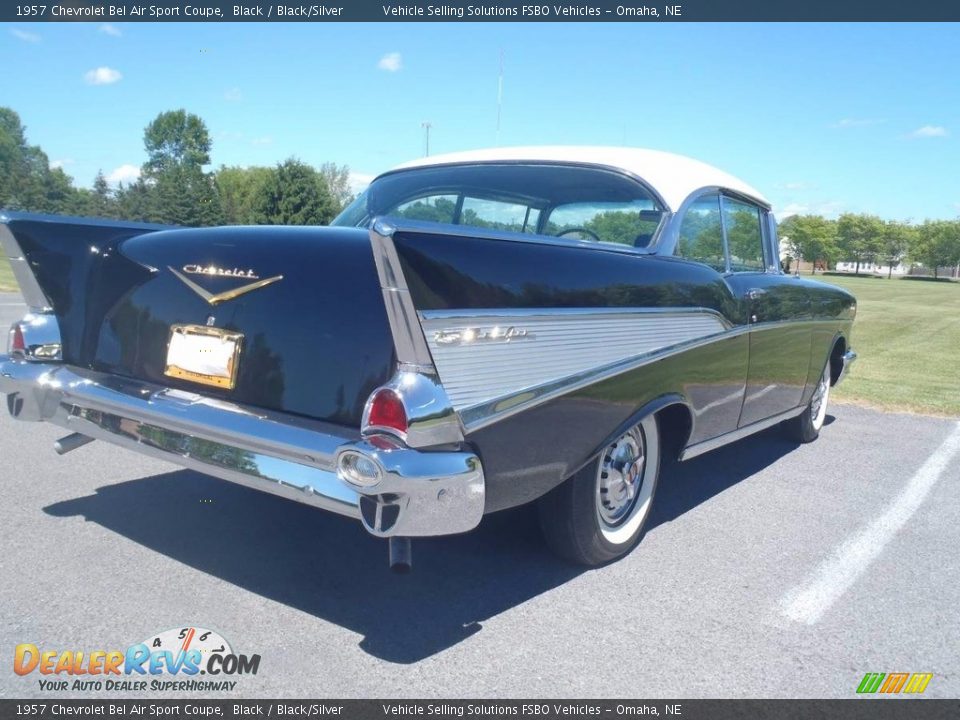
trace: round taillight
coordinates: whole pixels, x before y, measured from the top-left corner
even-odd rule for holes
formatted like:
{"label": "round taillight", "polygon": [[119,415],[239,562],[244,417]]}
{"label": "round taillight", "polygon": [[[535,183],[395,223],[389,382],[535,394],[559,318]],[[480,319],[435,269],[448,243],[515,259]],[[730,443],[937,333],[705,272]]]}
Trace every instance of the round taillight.
{"label": "round taillight", "polygon": [[408,426],[408,420],[402,400],[397,392],[391,389],[383,388],[375,392],[370,401],[369,410],[367,414],[367,427],[372,428],[392,429],[400,433],[406,433]]}

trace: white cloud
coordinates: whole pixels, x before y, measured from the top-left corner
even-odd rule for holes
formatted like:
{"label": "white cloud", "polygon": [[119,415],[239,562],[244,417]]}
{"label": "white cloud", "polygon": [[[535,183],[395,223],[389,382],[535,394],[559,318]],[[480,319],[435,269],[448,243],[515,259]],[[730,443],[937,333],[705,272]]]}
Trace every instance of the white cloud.
{"label": "white cloud", "polygon": [[106,175],[106,180],[113,185],[122,182],[128,183],[135,181],[140,175],[140,168],[131,164],[123,164]]}
{"label": "white cloud", "polygon": [[351,170],[349,174],[348,185],[351,193],[356,194],[366,189],[366,188],[376,176],[372,174],[362,173],[355,172]]}
{"label": "white cloud", "polygon": [[107,23],[99,26],[99,32],[112,36],[116,37],[120,37],[122,35],[122,31],[117,26]]}
{"label": "white cloud", "polygon": [[34,43],[40,42],[41,37],[37,34],[17,29],[11,29],[11,34],[17,38],[25,42]]}
{"label": "white cloud", "polygon": [[925,125],[913,131],[909,136],[916,138],[922,138],[945,137],[949,134],[945,127],[939,126]]}
{"label": "white cloud", "polygon": [[242,99],[242,95],[241,91],[239,87],[232,87],[225,91],[223,96],[225,100],[232,102],[238,101]]}
{"label": "white cloud", "polygon": [[779,183],[775,185],[775,188],[793,191],[799,191],[815,189],[815,186],[807,182],[800,181],[798,182],[789,182]]}
{"label": "white cloud", "polygon": [[378,61],[377,66],[379,69],[391,72],[397,72],[402,69],[402,55],[398,52],[392,52],[386,54]]}
{"label": "white cloud", "polygon": [[844,118],[839,121],[831,125],[831,127],[843,129],[850,128],[872,126],[885,123],[886,119],[874,118]]}
{"label": "white cloud", "polygon": [[256,145],[269,145],[273,143],[273,138],[270,136],[263,136],[261,137],[254,138],[251,140],[251,144]]}
{"label": "white cloud", "polygon": [[84,78],[87,83],[93,85],[105,85],[118,82],[122,77],[120,71],[104,66],[89,71],[85,73]]}
{"label": "white cloud", "polygon": [[835,218],[844,211],[845,207],[844,203],[840,201],[822,201],[809,204],[792,202],[780,207],[774,208],[774,214],[778,222],[780,222],[793,215],[819,215],[829,219]]}
{"label": "white cloud", "polygon": [[51,161],[49,165],[51,169],[63,168],[70,165],[74,164],[76,162],[70,158],[65,158]]}

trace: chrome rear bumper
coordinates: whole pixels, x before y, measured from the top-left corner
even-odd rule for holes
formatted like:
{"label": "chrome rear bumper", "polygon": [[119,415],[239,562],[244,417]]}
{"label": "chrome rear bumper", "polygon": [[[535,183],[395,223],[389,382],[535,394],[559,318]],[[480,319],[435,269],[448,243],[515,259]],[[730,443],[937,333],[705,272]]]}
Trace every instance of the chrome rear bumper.
{"label": "chrome rear bumper", "polygon": [[[478,456],[468,451],[431,452],[404,447],[395,442],[373,442],[338,426],[237,405],[196,394],[57,364],[18,360],[0,355],[0,393],[6,393],[10,415],[21,420],[51,422],[66,429],[230,481],[361,520],[368,531],[377,536],[422,536],[461,533],[475,528],[483,515],[485,496],[483,470]],[[338,460],[345,451],[360,454],[376,464],[381,480],[373,486],[361,487],[348,483],[338,471]]]}

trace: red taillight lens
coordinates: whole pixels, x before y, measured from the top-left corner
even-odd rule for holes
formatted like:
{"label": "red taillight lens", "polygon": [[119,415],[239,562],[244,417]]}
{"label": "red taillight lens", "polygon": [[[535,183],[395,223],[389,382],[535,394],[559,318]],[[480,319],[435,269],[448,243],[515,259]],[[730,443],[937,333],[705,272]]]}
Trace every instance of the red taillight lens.
{"label": "red taillight lens", "polygon": [[24,353],[26,350],[25,342],[23,334],[19,324],[15,324],[11,330],[9,349],[9,353]]}
{"label": "red taillight lens", "polygon": [[389,428],[404,434],[408,428],[408,422],[406,414],[401,398],[393,389],[379,389],[371,399],[367,419],[367,427]]}

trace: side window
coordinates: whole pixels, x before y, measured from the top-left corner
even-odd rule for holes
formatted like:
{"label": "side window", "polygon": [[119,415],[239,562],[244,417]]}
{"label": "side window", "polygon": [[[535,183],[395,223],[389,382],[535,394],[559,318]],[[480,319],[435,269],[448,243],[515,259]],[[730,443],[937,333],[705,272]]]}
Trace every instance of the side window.
{"label": "side window", "polygon": [[437,195],[422,197],[412,201],[405,202],[395,207],[389,214],[394,216],[408,219],[442,223],[453,223],[457,201],[457,194]]}
{"label": "side window", "polygon": [[544,234],[590,241],[608,242],[635,247],[644,247],[648,246],[659,225],[662,216],[649,199],[637,200],[626,202],[600,201],[559,204],[552,209],[543,230]]}
{"label": "side window", "polygon": [[459,224],[476,227],[488,228],[521,233],[531,233],[536,231],[540,210],[524,204],[496,200],[464,197]]}
{"label": "side window", "polygon": [[714,194],[702,196],[689,206],[680,227],[677,254],[684,258],[706,264],[721,272],[726,272],[726,261],[723,242],[723,226],[721,221],[720,202],[719,195]]}
{"label": "side window", "polygon": [[730,256],[730,268],[732,272],[755,271],[765,270],[760,210],[755,206],[731,198],[723,197],[723,217],[726,230]]}

